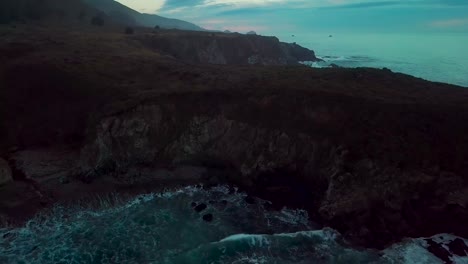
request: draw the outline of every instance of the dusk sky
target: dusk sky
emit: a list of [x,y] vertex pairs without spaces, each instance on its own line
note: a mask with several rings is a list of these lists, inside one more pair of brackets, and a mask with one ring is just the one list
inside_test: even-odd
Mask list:
[[468,0],[401,0],[387,1],[365,0],[117,0],[132,8],[145,13],[152,13],[168,17],[177,18],[189,21],[208,29],[225,30],[244,32],[251,30],[264,34],[276,34],[280,32],[371,32],[379,33],[386,32],[398,33],[403,32],[411,33],[418,32],[468,32]]

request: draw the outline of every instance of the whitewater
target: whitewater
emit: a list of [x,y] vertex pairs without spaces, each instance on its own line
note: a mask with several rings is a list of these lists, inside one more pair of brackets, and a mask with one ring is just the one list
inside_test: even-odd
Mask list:
[[[268,210],[269,202],[258,198],[246,199],[247,195],[231,187],[223,186],[208,188],[191,186],[171,191],[146,194],[130,198],[124,198],[118,195],[110,195],[85,206],[57,206],[49,212],[44,213],[31,220],[24,227],[12,227],[0,229],[0,263],[200,263],[405,263],[445,263],[427,250],[428,244],[424,238],[407,239],[384,250],[379,250],[356,248],[347,243],[336,230],[320,227],[310,219],[306,211],[296,209],[284,208],[280,211]],[[441,234],[431,238],[445,246],[458,237],[447,234]],[[454,255],[450,259],[456,263],[468,263],[468,258]],[[212,218],[204,218],[210,214]]]

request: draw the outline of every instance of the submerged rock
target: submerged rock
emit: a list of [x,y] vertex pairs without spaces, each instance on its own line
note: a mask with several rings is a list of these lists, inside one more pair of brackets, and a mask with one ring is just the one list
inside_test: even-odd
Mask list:
[[203,203],[202,203],[198,205],[194,208],[196,212],[200,212],[206,209],[207,207],[207,205]]
[[204,221],[208,222],[212,222],[213,220],[213,215],[211,214],[204,214],[206,215],[202,215],[204,216],[202,217]]

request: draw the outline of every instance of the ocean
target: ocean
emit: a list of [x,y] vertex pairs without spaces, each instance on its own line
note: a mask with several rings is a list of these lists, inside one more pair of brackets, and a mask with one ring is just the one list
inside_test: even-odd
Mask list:
[[359,34],[309,34],[279,35],[280,41],[294,42],[315,51],[318,56],[326,62],[310,64],[314,67],[325,67],[333,63],[343,67],[363,67],[388,68],[393,71],[408,74],[428,80],[453,84],[468,87],[468,35],[460,33],[437,34],[433,33],[423,34],[390,34]]
[[[57,206],[46,215],[40,215],[30,221],[24,227],[0,229],[0,263],[75,263],[79,264],[96,263],[125,263],[196,264],[213,263],[264,264],[356,263],[409,263],[429,264],[444,263],[426,250],[428,246],[423,238],[409,239],[380,251],[371,249],[355,248],[350,245],[333,229],[320,227],[310,219],[306,211],[284,207],[281,211],[268,210],[269,202],[258,198],[246,199],[247,195],[227,186],[220,186],[207,189],[199,186],[190,186],[180,189],[158,193],[151,193],[129,198],[124,198],[114,195],[104,197],[87,206]],[[438,242],[447,243],[456,238],[447,234],[441,234],[431,238]],[[457,263],[468,263],[468,257],[458,257],[454,255],[451,259]]]

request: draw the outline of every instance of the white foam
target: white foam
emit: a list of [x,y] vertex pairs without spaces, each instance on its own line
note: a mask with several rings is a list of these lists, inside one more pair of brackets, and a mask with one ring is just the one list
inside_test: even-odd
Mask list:
[[345,56],[326,56],[321,58],[319,58],[325,61],[329,61],[327,62],[333,61],[331,62],[336,61],[346,61],[350,60],[350,58]]
[[270,243],[267,237],[267,235],[257,234],[234,234],[219,241],[222,242],[227,242],[238,241],[247,240],[249,244],[250,245],[255,247],[256,246],[262,247],[264,246],[268,246]]
[[[199,186],[191,186],[169,191],[139,195],[132,199],[125,201],[116,196],[111,196],[103,198],[100,204],[103,208],[71,208],[57,207],[51,217],[38,217],[28,222],[24,228],[10,229],[0,229],[1,233],[12,232],[12,237],[20,237],[20,240],[15,239],[1,241],[0,235],[0,254],[14,254],[13,246],[21,246],[26,253],[33,244],[29,243],[23,243],[22,241],[32,241],[34,237],[48,237],[53,240],[62,240],[62,236],[69,234],[74,230],[88,230],[89,218],[103,216],[107,217],[133,207],[159,199],[178,199],[177,197],[193,201],[191,197],[207,199],[220,196],[224,199],[231,201],[230,205],[244,206],[245,193],[238,193],[230,194],[229,186],[220,186],[212,188],[208,191]],[[361,251],[336,243],[340,236],[338,232],[329,228],[314,230],[308,226],[309,220],[306,211],[285,208],[280,211],[261,211],[265,213],[265,220],[273,223],[273,229],[285,233],[267,234],[247,234],[243,233],[231,235],[213,243],[237,242],[246,243],[251,247],[256,249],[261,248],[268,251],[272,248],[281,247],[296,239],[301,243],[311,243],[316,250],[326,255],[341,254],[376,254],[377,251],[369,250]],[[424,237],[406,240],[382,251],[381,263],[418,263],[422,264],[443,263],[442,261],[427,250],[428,245]],[[448,244],[459,237],[448,234],[440,234],[430,238],[448,250]],[[263,261],[267,259],[260,255],[256,257],[249,256],[249,259],[239,260],[239,263],[268,263]],[[462,257],[454,255],[450,259],[457,264],[468,264],[468,257]],[[248,210],[264,209],[260,206],[268,201],[261,201],[259,207],[250,206]],[[63,240],[64,248],[66,248],[66,240]],[[297,230],[304,230],[306,231],[290,232]],[[468,245],[467,239],[462,240]],[[220,217],[224,212],[219,212]]]
[[301,224],[304,225],[308,225],[309,221],[308,213],[305,210],[291,209],[285,207],[281,210],[280,215],[276,216],[276,218],[283,222],[288,224],[295,225]]
[[318,237],[326,241],[334,241],[338,238],[339,234],[338,232],[330,228],[325,228],[320,230],[302,231],[291,233],[284,233],[274,234],[274,236],[283,237],[288,237],[295,238],[299,236],[305,236],[310,238],[314,237]]
[[328,68],[330,67],[329,63],[322,61],[302,61],[298,62],[300,63],[307,66],[314,68]]
[[286,238],[295,238],[303,236],[310,238],[317,237],[322,239],[326,241],[334,241],[338,237],[338,233],[334,230],[329,228],[325,228],[321,230],[302,231],[291,233],[279,233],[270,235],[266,234],[236,234],[232,235],[220,240],[219,242],[223,242],[248,240],[250,245],[257,246],[270,245],[270,239],[273,238],[285,237]]
[[246,264],[264,264],[269,263],[267,257],[263,256],[259,256],[253,255],[255,256],[242,257],[230,263],[233,264],[239,264],[237,263]]
[[440,259],[428,252],[421,241],[416,239],[412,239],[402,243],[396,244],[389,248],[383,251],[384,254],[383,259],[387,260],[389,263],[393,263],[410,264],[416,263],[423,264],[434,264],[443,263]]

